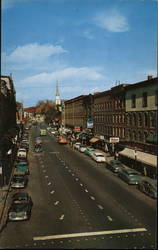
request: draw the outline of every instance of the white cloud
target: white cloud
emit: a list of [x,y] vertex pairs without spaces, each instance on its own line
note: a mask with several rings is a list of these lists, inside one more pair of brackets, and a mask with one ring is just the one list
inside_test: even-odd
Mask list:
[[127,20],[125,16],[121,15],[117,10],[112,10],[112,11],[101,13],[97,15],[94,19],[96,25],[108,31],[113,32],[124,32],[129,30],[129,25]]
[[63,49],[60,45],[57,45],[55,46],[51,44],[47,44],[41,45],[37,43],[31,43],[33,44],[29,44],[22,46],[18,46],[13,52],[8,55],[6,55],[6,58],[7,62],[12,63],[21,64],[26,63],[30,63],[34,62],[34,63],[45,60],[49,59],[52,56],[57,54],[61,54],[67,52],[67,51]]
[[101,81],[105,80],[105,76],[101,73],[99,68],[82,67],[78,68],[72,67],[68,67],[70,68],[65,68],[61,70],[59,70],[52,72],[48,72],[50,73],[45,72],[35,75],[26,78],[20,81],[20,85],[24,85],[27,84],[27,85],[36,87],[49,85],[49,84],[58,79],[60,81],[73,86],[74,83],[77,83],[81,85],[84,83],[94,81]]

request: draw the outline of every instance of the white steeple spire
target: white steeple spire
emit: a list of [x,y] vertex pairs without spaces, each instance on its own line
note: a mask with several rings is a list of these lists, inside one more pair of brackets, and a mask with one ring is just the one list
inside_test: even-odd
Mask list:
[[56,105],[61,105],[61,102],[59,90],[58,82],[57,80],[56,87],[56,97],[55,101]]

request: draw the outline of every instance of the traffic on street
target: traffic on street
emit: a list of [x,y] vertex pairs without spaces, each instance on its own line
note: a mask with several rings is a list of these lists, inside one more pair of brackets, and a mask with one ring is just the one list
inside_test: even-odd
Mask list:
[[[46,124],[37,123],[24,133],[22,140],[17,153],[17,160],[15,164],[5,212],[6,219],[6,224],[0,236],[0,248],[33,248],[42,249],[46,248],[57,249],[67,248],[68,249],[85,249],[89,248],[98,249],[154,249],[156,245],[156,207],[157,203],[156,197],[150,195],[144,191],[141,185],[143,178],[140,174],[134,173],[135,179],[131,178],[129,182],[123,177],[123,171],[129,172],[127,167],[104,152],[98,151],[91,146],[85,147],[79,140],[76,145],[68,143],[59,143],[58,139],[59,137],[58,133],[52,133],[51,129],[46,127]],[[41,125],[46,129],[41,134]],[[109,167],[113,163],[114,167]]]

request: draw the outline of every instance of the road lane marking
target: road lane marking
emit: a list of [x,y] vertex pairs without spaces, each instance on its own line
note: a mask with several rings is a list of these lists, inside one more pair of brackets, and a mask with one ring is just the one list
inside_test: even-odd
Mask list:
[[49,193],[53,194],[55,191],[53,190]]
[[48,176],[45,176],[45,178],[48,178]]
[[113,219],[109,216],[107,216],[107,217],[109,221],[113,221]]
[[94,200],[96,199],[92,196],[89,197],[93,200]]
[[73,176],[74,176],[73,172],[72,175]]
[[64,214],[62,215],[61,216],[59,219],[62,220],[64,219]]
[[102,210],[105,209],[100,205],[96,205]]
[[76,178],[75,180],[78,181],[80,179]]
[[51,182],[49,182],[48,185],[51,185]]
[[57,201],[53,204],[55,205],[59,204],[59,201]]
[[85,191],[86,192],[88,193],[88,190],[86,188]]
[[82,182],[81,184],[80,182],[80,186],[83,186]]
[[77,233],[67,234],[57,235],[41,236],[33,237],[33,240],[42,240],[59,239],[68,238],[79,237],[92,236],[103,235],[116,234],[131,233],[136,232],[140,232],[147,231],[147,229],[145,228],[132,228],[130,229],[113,230],[106,231],[90,232]]

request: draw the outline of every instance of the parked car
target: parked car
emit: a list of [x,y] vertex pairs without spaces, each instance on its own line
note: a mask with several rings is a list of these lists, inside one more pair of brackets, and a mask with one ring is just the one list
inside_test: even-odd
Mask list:
[[84,151],[88,148],[86,146],[81,144],[78,149],[80,152],[86,152]]
[[26,158],[27,156],[27,150],[24,148],[19,148],[17,153],[17,157]]
[[92,157],[93,160],[97,162],[106,162],[105,156],[101,153],[99,152],[94,152],[91,157]]
[[67,144],[68,143],[68,139],[64,136],[59,136],[58,141],[59,144]]
[[17,162],[16,169],[18,171],[23,172],[23,173],[28,175],[29,174],[30,174],[29,168],[27,163],[25,162],[19,162],[18,164]]
[[140,183],[139,181],[137,188],[142,192],[146,194],[152,198],[157,199],[157,180],[149,178],[150,177],[144,177]]
[[106,168],[110,169],[112,172],[117,173],[121,171],[124,167],[122,163],[118,160],[112,160],[108,162],[107,160],[106,164]]
[[19,175],[14,175],[12,178],[11,183],[11,187],[14,188],[25,188],[27,184],[28,180],[27,176],[26,176],[22,174],[17,174]]
[[21,142],[20,145],[20,147],[26,149],[28,152],[29,148],[29,144],[24,142]]
[[119,177],[123,180],[129,184],[138,184],[141,180],[142,177],[140,173],[137,171],[133,169],[128,168],[124,168],[123,170],[122,168],[118,174]]
[[95,149],[94,148],[89,146],[89,148],[88,146],[84,152],[86,155],[91,156],[95,151]]
[[76,142],[74,145],[74,148],[77,149],[78,149],[81,144],[80,142]]
[[11,203],[11,205],[8,212],[8,220],[11,221],[28,220],[30,218],[31,214],[31,212],[33,204],[32,200],[28,193],[24,193],[20,192],[13,195],[12,205]]

